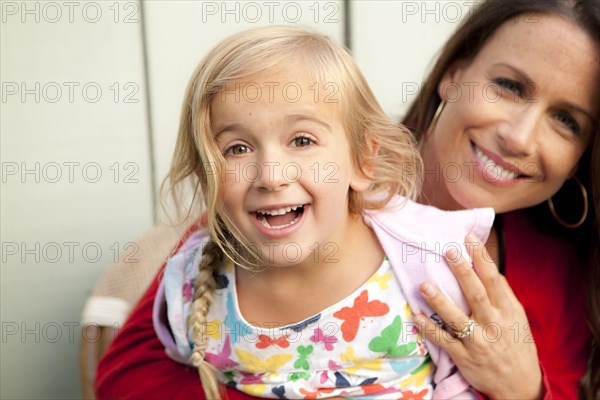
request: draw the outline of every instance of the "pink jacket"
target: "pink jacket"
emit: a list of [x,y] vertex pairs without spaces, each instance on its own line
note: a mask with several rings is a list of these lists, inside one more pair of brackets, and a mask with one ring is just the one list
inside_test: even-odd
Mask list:
[[[432,207],[408,201],[401,207],[389,208],[396,205],[400,206],[403,199],[395,198],[385,210],[368,210],[364,212],[364,220],[375,232],[394,270],[401,287],[412,311],[430,316],[434,313],[421,296],[419,292],[420,285],[427,281],[434,284],[452,301],[469,316],[470,310],[457,281],[443,257],[446,251],[453,246],[459,251],[459,255],[470,258],[464,244],[465,236],[472,232],[484,242],[487,240],[495,215],[492,208],[452,211],[445,211]],[[468,393],[469,385],[457,369],[447,353],[431,342],[427,342],[427,348],[437,368],[434,376],[435,388],[434,399],[450,399],[460,394],[460,398],[479,398],[473,393]]]
[[[385,210],[365,210],[363,216],[365,221],[375,232],[395,272],[396,277],[413,312],[431,316],[433,311],[422,298],[419,293],[419,285],[426,281],[433,283],[452,301],[469,316],[470,310],[457,281],[445,262],[443,256],[448,249],[453,246],[458,250],[460,255],[469,258],[464,242],[466,234],[473,233],[485,243],[494,219],[494,212],[492,208],[455,211],[443,211],[433,207],[419,204],[397,196],[388,205]],[[469,385],[457,369],[447,353],[433,343],[427,342],[427,347],[433,361],[437,367],[434,377],[435,384],[434,399],[464,398],[477,399],[477,395],[469,389]],[[176,361],[186,363],[178,353],[177,348],[164,319],[159,316],[165,307],[164,286],[162,282],[155,299],[153,318],[156,333],[166,349],[167,354]]]

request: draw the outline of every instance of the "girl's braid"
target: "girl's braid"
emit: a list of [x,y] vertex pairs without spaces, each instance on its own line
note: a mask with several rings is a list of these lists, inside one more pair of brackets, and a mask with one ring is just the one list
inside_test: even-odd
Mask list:
[[222,251],[214,241],[210,240],[204,248],[203,255],[199,265],[199,274],[197,278],[195,294],[191,309],[190,322],[194,344],[194,348],[191,357],[192,364],[197,367],[205,394],[207,399],[220,399],[219,386],[215,376],[215,370],[213,366],[204,359],[206,349],[208,344],[207,317],[210,308],[214,300],[214,292],[216,288],[216,281],[215,276],[222,264],[224,259]]

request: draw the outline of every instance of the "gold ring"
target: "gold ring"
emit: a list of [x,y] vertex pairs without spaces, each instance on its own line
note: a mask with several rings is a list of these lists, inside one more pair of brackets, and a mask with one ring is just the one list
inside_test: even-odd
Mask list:
[[466,324],[466,327],[461,331],[455,331],[454,333],[456,338],[461,339],[461,340],[468,336],[473,332],[475,323],[472,319],[469,319]]

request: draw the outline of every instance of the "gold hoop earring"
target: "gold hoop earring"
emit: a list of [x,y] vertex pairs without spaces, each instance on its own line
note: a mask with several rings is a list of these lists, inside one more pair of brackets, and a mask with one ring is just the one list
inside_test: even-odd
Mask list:
[[441,101],[438,106],[431,121],[427,130],[424,135],[423,140],[426,141],[429,137],[431,133],[435,128],[437,124],[439,118],[442,112],[446,105],[446,101]]
[[587,189],[585,187],[577,177],[572,177],[578,185],[582,193],[584,210],[582,217],[580,218],[578,222],[571,224],[566,222],[559,217],[555,209],[552,199],[552,197],[547,200],[550,211],[553,216],[558,223],[564,227],[571,229],[579,228],[584,222],[587,217],[589,209]]

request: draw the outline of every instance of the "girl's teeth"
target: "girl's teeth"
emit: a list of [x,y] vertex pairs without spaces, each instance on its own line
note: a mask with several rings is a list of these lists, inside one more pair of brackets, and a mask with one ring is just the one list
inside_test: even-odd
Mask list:
[[261,215],[258,219],[260,223],[264,226],[268,228],[272,228],[268,223],[265,217]]
[[[302,207],[305,205],[299,205],[297,206],[285,207],[280,209],[274,210],[260,210],[256,211],[257,218],[262,225],[270,229],[281,229],[292,225],[296,223],[303,212]],[[267,216],[283,215],[301,208],[302,211],[291,221],[288,224],[276,226],[271,226],[267,220]]]
[[291,206],[293,207],[288,207],[275,210],[261,210],[257,211],[259,214],[276,216],[274,215],[283,215],[290,211],[295,210],[302,206]]
[[299,216],[295,217],[290,223],[284,225],[276,226],[271,226],[268,222],[265,216],[261,215],[260,214],[258,219],[261,224],[266,227],[270,229],[281,229],[292,225],[296,223],[299,218]]
[[517,174],[513,172],[504,169],[498,165],[492,160],[485,155],[479,148],[475,146],[475,151],[477,156],[482,162],[486,167],[486,169],[493,169],[497,172],[501,179],[517,179]]
[[272,227],[275,228],[279,229],[284,228],[290,226],[296,223],[299,218],[299,216],[298,216],[294,218],[290,223],[283,225]]

